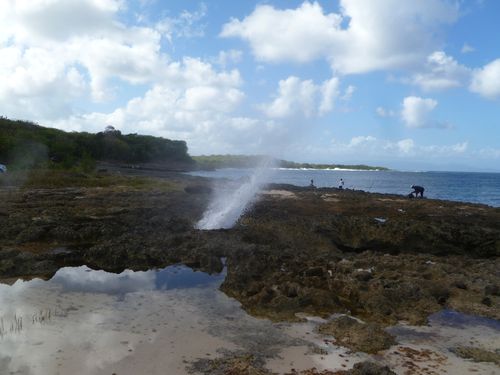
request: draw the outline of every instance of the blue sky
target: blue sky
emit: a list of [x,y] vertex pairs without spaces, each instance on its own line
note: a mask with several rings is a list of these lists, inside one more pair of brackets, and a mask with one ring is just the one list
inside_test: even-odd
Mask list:
[[0,2],[0,115],[32,121],[70,131],[101,131],[109,124],[125,133],[150,134],[187,141],[191,154],[236,153],[267,154],[296,161],[331,163],[367,163],[407,170],[500,170],[500,2],[492,0],[407,0],[274,1],[112,0],[8,0]]

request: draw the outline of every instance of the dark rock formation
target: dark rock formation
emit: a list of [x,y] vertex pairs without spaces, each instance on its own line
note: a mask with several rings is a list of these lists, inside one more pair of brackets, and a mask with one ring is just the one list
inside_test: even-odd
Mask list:
[[139,270],[179,263],[209,272],[221,272],[223,258],[227,258],[227,277],[220,289],[238,299],[246,310],[253,314],[277,320],[295,320],[298,312],[328,316],[333,313],[349,313],[366,321],[387,325],[403,320],[413,323],[424,323],[428,315],[445,307],[500,319],[499,297],[500,209],[479,205],[432,200],[409,200],[399,196],[330,189],[311,189],[273,185],[241,219],[234,228],[228,230],[198,231],[193,228],[208,204],[211,181],[170,174],[167,185],[152,184],[146,187],[112,185],[105,187],[75,187],[47,189],[0,189],[1,212],[0,239],[0,278],[53,275],[59,267],[83,265],[119,273],[125,268]]
[[387,366],[383,366],[373,362],[365,361],[366,362],[361,362],[354,365],[353,369],[349,370],[333,371],[328,370],[320,371],[313,369],[298,372],[293,371],[284,375],[396,375],[396,373],[390,370]]

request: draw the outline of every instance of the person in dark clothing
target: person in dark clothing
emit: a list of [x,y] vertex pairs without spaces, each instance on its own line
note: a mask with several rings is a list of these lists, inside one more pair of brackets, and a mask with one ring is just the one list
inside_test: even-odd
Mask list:
[[418,199],[419,194],[421,198],[423,198],[423,194],[425,189],[424,188],[424,187],[416,185],[412,185],[411,187],[413,190],[414,191],[410,194],[414,194]]

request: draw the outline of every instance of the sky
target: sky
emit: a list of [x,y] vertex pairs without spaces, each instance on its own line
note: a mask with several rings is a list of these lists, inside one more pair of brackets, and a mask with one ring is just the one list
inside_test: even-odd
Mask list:
[[252,1],[216,0],[0,0],[0,116],[25,120],[68,131],[98,132],[111,125],[123,133],[148,134],[187,141],[190,154],[265,154],[299,162],[336,163],[361,163],[405,170],[500,171],[500,2],[496,0],[375,0],[304,1],[286,0]]

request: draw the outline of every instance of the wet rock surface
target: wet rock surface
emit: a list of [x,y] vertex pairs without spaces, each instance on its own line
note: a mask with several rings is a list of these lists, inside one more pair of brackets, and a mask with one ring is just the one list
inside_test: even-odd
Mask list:
[[[207,375],[275,375],[277,374],[265,368],[265,363],[260,357],[249,354],[235,354],[227,353],[216,359],[199,359],[189,366],[190,373],[199,373]],[[370,361],[366,361],[355,364],[351,370],[332,371],[328,370],[318,371],[316,368],[300,371],[293,370],[283,375],[396,375],[389,368]]]
[[500,348],[495,351],[490,351],[480,348],[471,347],[465,346],[460,346],[453,349],[453,352],[460,357],[470,359],[476,362],[490,362],[494,363],[500,367]]
[[201,359],[197,361],[190,366],[190,373],[213,375],[272,375],[272,373],[264,368],[264,362],[262,359],[251,354],[231,354],[227,354],[215,359]]
[[[408,200],[398,196],[323,189],[309,191],[292,187],[279,186],[294,192],[294,199],[278,199],[265,195],[234,230],[239,232],[243,241],[254,246],[248,254],[240,250],[239,254],[228,258],[228,276],[222,287],[225,292],[240,300],[251,313],[278,319],[293,319],[296,312],[301,311],[327,316],[333,312],[349,313],[366,321],[390,325],[402,320],[414,324],[424,324],[428,315],[445,307],[496,318],[500,317],[499,302],[494,285],[498,284],[500,224],[500,210],[483,206],[433,200]],[[383,217],[384,221],[374,220]]]
[[397,375],[386,366],[383,366],[373,362],[365,361],[354,365],[353,369],[348,370],[332,371],[326,370],[320,371],[313,369],[297,372],[299,371],[294,371],[284,375]]
[[193,228],[208,205],[213,187],[209,180],[176,174],[162,176],[169,186],[155,184],[138,187],[134,183],[101,187],[21,188],[0,188],[0,200],[4,203],[0,209],[0,278],[43,276],[50,277],[59,267],[83,265],[114,272],[126,269],[140,270],[180,263],[211,273],[221,272],[224,257],[227,263],[227,277],[220,289],[238,300],[249,313],[277,320],[297,320],[296,313],[303,312],[326,317],[333,313],[347,313],[383,327],[403,320],[413,324],[423,324],[429,314],[447,308],[499,319],[500,209],[479,205],[424,199],[406,199],[400,196],[331,189],[310,189],[284,185],[272,185],[232,229],[224,230],[200,231]]
[[335,336],[335,344],[347,347],[355,351],[359,351],[374,354],[380,351],[388,349],[396,343],[394,337],[383,330],[381,326],[375,323],[364,324],[353,318],[348,316],[341,316],[319,326],[318,330],[321,334]]

